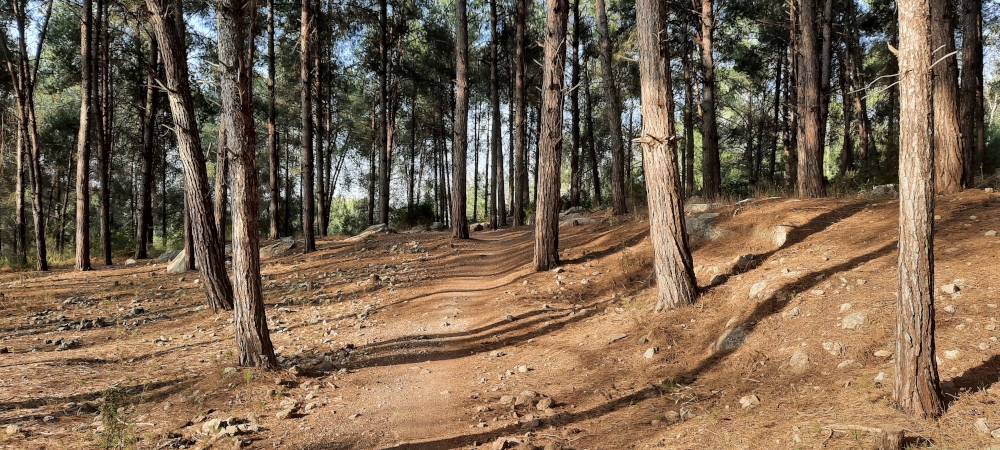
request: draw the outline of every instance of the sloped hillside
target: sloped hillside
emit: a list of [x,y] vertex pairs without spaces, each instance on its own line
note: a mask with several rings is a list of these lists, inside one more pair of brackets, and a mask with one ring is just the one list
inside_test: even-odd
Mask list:
[[263,262],[270,328],[285,370],[271,373],[235,368],[231,316],[206,310],[196,273],[165,275],[165,263],[144,262],[81,274],[60,267],[51,273],[0,273],[0,426],[0,445],[9,448],[77,448],[129,441],[135,448],[236,448],[375,449],[514,448],[613,449],[640,448],[873,448],[875,427],[900,426],[912,439],[945,448],[982,448],[996,441],[989,433],[1000,424],[993,385],[999,380],[996,281],[1000,202],[990,192],[972,191],[938,199],[936,229],[938,355],[950,409],[935,421],[912,420],[891,408],[898,202],[891,198],[800,200],[779,198],[692,207],[689,217],[698,280],[704,291],[696,305],[660,314],[651,313],[653,291],[648,226],[640,217],[614,218],[598,213],[563,223],[560,240],[562,267],[553,272],[531,273],[532,229],[475,232],[469,241],[452,241],[446,233],[370,234],[360,238],[333,237],[319,242],[319,252],[304,256],[277,244]]

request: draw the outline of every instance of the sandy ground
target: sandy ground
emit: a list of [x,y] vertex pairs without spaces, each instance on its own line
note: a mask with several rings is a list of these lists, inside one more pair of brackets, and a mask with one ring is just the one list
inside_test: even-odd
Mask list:
[[[1000,204],[992,193],[971,191],[937,199],[937,351],[949,411],[938,420],[916,420],[896,412],[891,406],[896,270],[897,201],[890,198],[802,200],[764,199],[692,213],[694,260],[703,294],[694,306],[654,315],[648,224],[640,217],[613,218],[599,212],[590,215],[596,222],[560,227],[561,267],[558,272],[531,272],[532,228],[476,232],[470,241],[452,241],[446,233],[378,234],[357,241],[335,236],[320,241],[318,252],[263,260],[268,320],[284,370],[267,372],[236,368],[231,314],[207,310],[197,273],[165,275],[165,264],[148,261],[78,273],[61,266],[49,273],[0,272],[0,428],[0,448],[97,448],[109,443],[131,442],[134,448],[436,449],[458,448],[673,449],[875,448],[871,427],[901,426],[912,443],[956,450],[1000,445],[988,432],[1000,427],[995,385],[1000,379],[997,252]],[[113,420],[102,424],[102,407]]]

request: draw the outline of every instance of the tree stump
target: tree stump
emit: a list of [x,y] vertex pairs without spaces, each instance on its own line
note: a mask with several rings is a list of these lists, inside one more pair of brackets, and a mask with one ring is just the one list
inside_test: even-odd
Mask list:
[[882,428],[879,434],[879,450],[901,450],[904,446],[904,431],[900,428],[893,426],[887,426]]

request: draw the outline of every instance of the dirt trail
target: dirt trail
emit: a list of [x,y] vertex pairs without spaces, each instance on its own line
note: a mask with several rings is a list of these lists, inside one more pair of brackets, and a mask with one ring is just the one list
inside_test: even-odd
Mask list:
[[[263,272],[270,327],[284,370],[270,373],[234,368],[231,316],[206,310],[196,273],[165,276],[165,264],[141,263],[79,274],[64,266],[49,273],[2,273],[0,281],[0,369],[0,448],[82,448],[108,439],[117,429],[138,448],[432,449],[463,448],[515,448],[614,449],[637,448],[873,448],[873,435],[844,429],[844,425],[901,426],[943,448],[979,448],[1000,441],[975,430],[976,420],[985,419],[989,428],[1000,427],[993,386],[1000,378],[997,333],[996,237],[986,232],[1000,229],[1000,201],[980,190],[938,199],[937,284],[958,286],[953,295],[938,291],[938,355],[950,407],[938,421],[913,420],[896,412],[890,405],[894,324],[896,203],[893,199],[761,200],[693,214],[692,246],[702,295],[696,305],[653,316],[648,226],[635,218],[623,220],[594,214],[595,223],[561,228],[561,271],[531,272],[532,229],[477,232],[470,241],[452,241],[445,233],[379,234],[352,243],[339,236],[320,241],[318,253],[265,259]],[[102,425],[97,410],[115,385],[124,390],[119,428]]]

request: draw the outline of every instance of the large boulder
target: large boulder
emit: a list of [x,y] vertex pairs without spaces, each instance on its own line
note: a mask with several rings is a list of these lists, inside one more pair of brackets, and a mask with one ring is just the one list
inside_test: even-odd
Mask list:
[[183,250],[167,250],[159,256],[156,260],[157,263],[165,263],[173,260]]
[[446,225],[440,222],[434,222],[430,227],[431,232],[432,231],[443,231],[448,228],[447,227]]
[[397,233],[397,230],[388,226],[384,224],[377,224],[371,226],[362,232],[355,236],[345,239],[345,242],[355,242],[363,240],[372,235],[379,233]]
[[167,274],[179,274],[187,271],[188,259],[186,252],[187,251],[181,250],[167,266]]
[[260,255],[261,259],[275,258],[285,256],[293,249],[297,248],[297,242],[291,238],[284,238],[273,244],[260,248]]
[[587,216],[579,213],[570,213],[566,214],[560,215],[560,226],[576,226],[593,223],[596,221],[592,218]]

